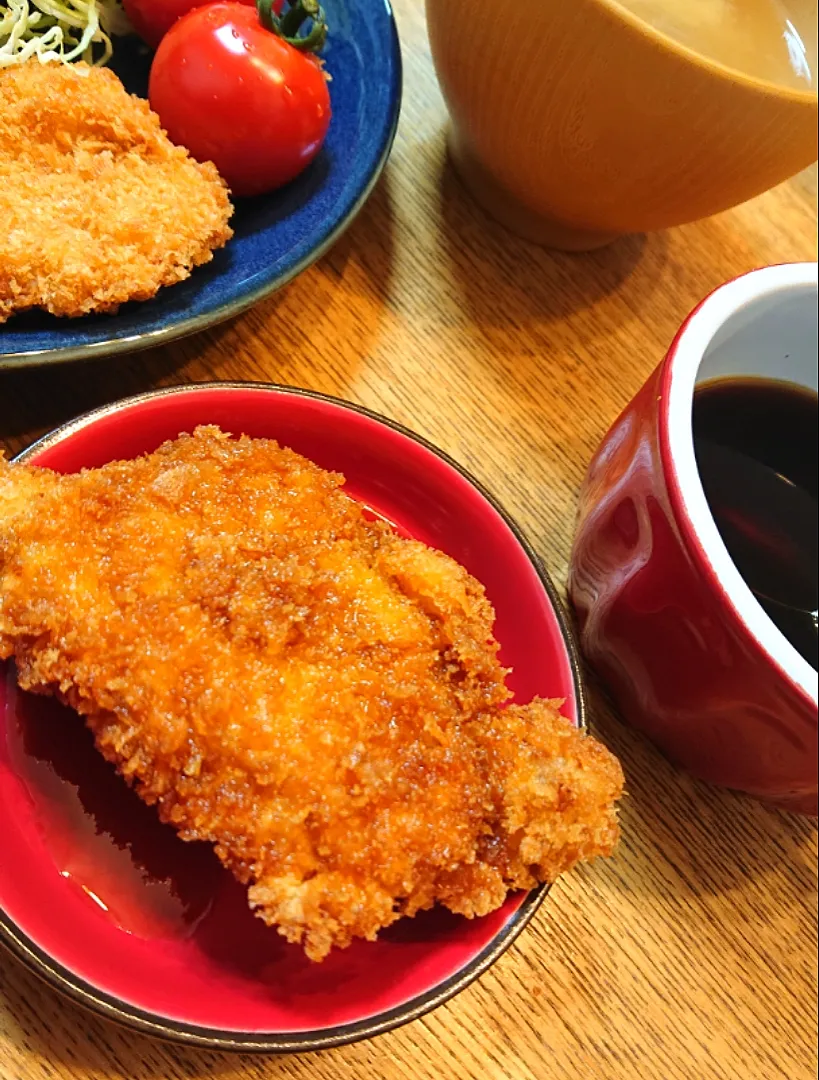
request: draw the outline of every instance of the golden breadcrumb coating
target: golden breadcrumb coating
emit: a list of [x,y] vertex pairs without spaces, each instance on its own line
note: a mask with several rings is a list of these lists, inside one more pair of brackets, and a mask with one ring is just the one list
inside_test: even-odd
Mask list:
[[196,163],[183,148],[172,146],[145,100],[129,95],[113,72],[79,63],[71,66],[31,60],[22,65],[0,68],[0,323],[24,308],[41,307],[59,316],[79,316],[92,312],[115,312],[123,301],[151,299],[159,288],[187,278],[194,267],[210,261],[214,249],[224,246],[233,233],[227,224],[232,212],[227,189],[213,165]]
[[619,762],[599,743],[576,730],[551,700],[511,706],[492,631],[494,614],[481,585],[453,560],[372,520],[340,487],[344,480],[271,441],[230,438],[214,428],[202,428],[140,459],[65,476],[0,460],[0,658],[15,657],[21,687],[60,696],[84,715],[102,752],[185,840],[210,840],[223,863],[248,887],[251,907],[314,960],[437,902],[472,918],[502,905],[508,891],[552,880],[577,862],[613,851],[618,833],[614,804],[624,784]]

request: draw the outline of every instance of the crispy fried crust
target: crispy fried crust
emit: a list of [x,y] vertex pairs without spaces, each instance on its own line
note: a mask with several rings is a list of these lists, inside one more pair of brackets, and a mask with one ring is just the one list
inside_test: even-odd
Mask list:
[[438,902],[471,918],[500,906],[509,890],[552,880],[580,860],[611,852],[618,836],[614,805],[624,782],[619,764],[603,746],[578,732],[549,700],[511,706],[492,633],[493,613],[481,586],[451,559],[370,520],[341,489],[342,480],[270,441],[229,439],[212,427],[184,437],[141,459],[67,477],[0,461],[0,657],[14,656],[23,688],[60,695],[86,716],[101,751],[184,838],[212,841],[221,860],[249,889],[249,901],[261,917],[317,960],[356,937],[374,938],[380,928]]
[[124,301],[150,299],[160,287],[184,280],[195,266],[208,262],[233,234],[227,223],[232,211],[226,186],[211,163],[197,164],[184,149],[171,145],[145,100],[128,95],[113,72],[80,64],[69,66],[32,60],[22,65],[0,68],[0,324],[17,311],[39,306],[59,316],[79,316],[92,312],[115,312]]

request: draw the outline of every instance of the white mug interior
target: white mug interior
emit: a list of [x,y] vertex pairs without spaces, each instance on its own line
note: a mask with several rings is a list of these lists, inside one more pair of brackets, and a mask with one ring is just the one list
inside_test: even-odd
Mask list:
[[776,266],[755,271],[716,290],[693,315],[680,336],[671,363],[668,405],[668,444],[684,508],[706,558],[736,612],[774,663],[816,703],[818,674],[768,616],[737,569],[721,537],[709,507],[699,475],[693,443],[692,408],[695,386],[711,379],[732,376],[768,377],[789,382],[817,392],[817,263]]

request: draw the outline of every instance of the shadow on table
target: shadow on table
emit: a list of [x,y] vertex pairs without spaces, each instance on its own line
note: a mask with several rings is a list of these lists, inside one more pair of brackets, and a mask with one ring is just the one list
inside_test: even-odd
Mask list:
[[644,735],[627,725],[619,716],[596,677],[587,669],[584,673],[593,730],[621,760],[626,774],[626,795],[621,803],[620,816],[625,849],[622,861],[615,857],[604,869],[619,886],[632,893],[658,895],[677,900],[730,893],[748,888],[750,883],[767,890],[778,878],[787,877],[787,891],[811,904],[815,903],[815,884],[810,863],[812,842],[817,826],[811,819],[778,811],[744,795],[699,781],[670,764]]
[[340,285],[351,287],[347,273],[349,264],[354,261],[361,272],[361,282],[369,298],[380,301],[388,301],[392,281],[395,250],[395,213],[392,183],[393,166],[388,162],[372,193],[354,221],[320,261],[319,266]]
[[146,391],[166,381],[172,381],[176,370],[185,363],[185,353],[178,347],[163,346],[125,357],[104,358],[99,360],[63,363],[43,367],[0,370],[0,439],[14,444],[14,450],[25,448],[16,444],[17,437],[24,437],[25,444],[80,414],[117,399]]
[[355,221],[320,260],[281,291],[271,295],[234,320],[211,329],[208,334],[213,343],[206,359],[218,358],[218,377],[274,381],[344,395],[379,335],[381,323],[390,308],[395,249],[395,224],[390,170],[388,166]]
[[[122,356],[15,369],[11,367],[0,370],[0,441],[6,440],[16,452],[40,435],[96,407],[164,385],[228,379],[293,382],[288,358],[294,357],[297,364],[327,344],[328,320],[319,317],[334,305],[347,311],[354,292],[362,292],[368,311],[389,296],[394,251],[393,209],[388,168],[353,224],[318,263],[282,289],[240,315],[176,342]],[[343,369],[366,354],[366,335],[374,331],[374,320],[361,317],[344,328],[355,335],[355,346],[333,351],[334,380],[340,386],[349,381],[353,373]],[[262,362],[253,344],[260,341],[265,355]]]
[[[597,251],[577,254],[548,250],[513,235],[488,215],[473,199],[460,180],[444,147],[439,145],[440,173],[440,225],[444,252],[452,264],[470,314],[479,324],[500,327],[517,327],[563,319],[592,306],[627,283],[630,294],[638,294],[644,304],[655,289],[665,257],[665,234],[626,236]],[[607,323],[625,312],[629,309],[621,304],[607,313]],[[643,259],[650,250],[651,259]]]

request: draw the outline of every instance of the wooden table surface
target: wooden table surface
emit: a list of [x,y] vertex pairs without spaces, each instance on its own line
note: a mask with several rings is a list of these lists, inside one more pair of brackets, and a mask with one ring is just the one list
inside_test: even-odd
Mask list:
[[[173,345],[124,359],[0,374],[0,443],[13,453],[62,421],[104,402],[162,385],[223,378],[277,381],[340,395],[388,414],[432,440],[471,469],[518,519],[559,584],[565,584],[577,493],[586,464],[610,423],[660,360],[682,318],[703,295],[726,279],[763,264],[816,258],[816,171],[812,171],[728,214],[662,235],[629,238],[595,255],[565,256],[541,251],[504,233],[468,200],[446,161],[444,108],[429,59],[421,0],[396,0],[406,65],[404,113],[391,161],[364,211],[329,255],[285,290],[225,325]],[[591,724],[625,764],[629,793],[622,806],[623,842],[615,859],[579,870],[557,885],[528,930],[490,971],[453,1001],[423,1019],[370,1042],[305,1057],[238,1057],[171,1047],[102,1022],[58,997],[4,954],[0,960],[0,1080],[190,1080],[194,1078],[291,1080],[563,1080],[813,1080],[816,1074],[816,834],[814,826],[682,777],[614,715],[589,678]]]

